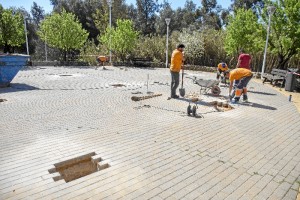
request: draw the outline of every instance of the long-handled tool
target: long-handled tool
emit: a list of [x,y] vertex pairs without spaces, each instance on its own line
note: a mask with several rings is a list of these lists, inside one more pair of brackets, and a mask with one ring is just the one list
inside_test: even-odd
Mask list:
[[185,96],[185,89],[183,87],[183,81],[184,73],[184,69],[182,69],[182,79],[181,88],[179,90],[180,96],[183,97]]

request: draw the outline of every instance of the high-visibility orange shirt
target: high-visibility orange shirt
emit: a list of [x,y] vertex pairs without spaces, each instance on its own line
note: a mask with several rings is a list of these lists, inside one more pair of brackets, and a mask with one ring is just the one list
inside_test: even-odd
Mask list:
[[[220,69],[222,71],[227,71],[228,69],[228,67],[226,63],[220,63],[218,65],[218,69]],[[224,64],[224,66],[222,65]]]
[[183,62],[183,53],[180,51],[176,49],[175,49],[172,54],[171,60],[171,64],[170,69],[172,72],[180,72]]
[[250,70],[243,68],[237,68],[235,69],[231,71],[230,70],[229,80],[231,81],[235,80],[239,80],[243,78],[243,77],[247,77],[252,75],[252,72]]

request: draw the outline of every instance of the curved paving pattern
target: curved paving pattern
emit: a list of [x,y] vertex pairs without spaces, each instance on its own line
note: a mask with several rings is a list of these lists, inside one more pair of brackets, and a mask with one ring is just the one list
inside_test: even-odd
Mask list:
[[[215,199],[296,199],[300,181],[300,139],[299,114],[294,106],[284,96],[269,88],[251,81],[249,96],[252,103],[236,105],[234,110],[226,112],[219,112],[200,103],[198,111],[204,118],[187,117],[185,113],[188,102],[181,100],[167,100],[169,93],[169,73],[167,69],[144,69],[128,68],[128,70],[113,68],[104,71],[86,68],[48,68],[21,71],[14,80],[11,88],[0,89],[0,97],[8,100],[0,104],[0,146],[0,199]],[[63,181],[54,182],[47,169],[54,168],[52,164],[90,152],[95,152],[111,164],[110,168],[67,183]],[[136,92],[147,93],[147,77],[149,73],[149,91],[163,94],[162,96],[138,102],[131,102],[130,97]],[[200,87],[192,83],[191,79],[186,79],[184,87],[188,93],[199,92]],[[214,78],[215,74],[188,71],[186,76],[191,77]],[[123,84],[127,87],[113,87],[112,84]],[[201,96],[206,102],[214,97]],[[222,88],[222,94],[227,95],[226,88]]]

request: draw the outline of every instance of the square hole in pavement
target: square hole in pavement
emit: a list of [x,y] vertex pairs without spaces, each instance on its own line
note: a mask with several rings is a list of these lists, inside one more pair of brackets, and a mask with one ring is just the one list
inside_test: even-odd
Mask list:
[[74,180],[88,175],[101,170],[105,169],[109,167],[109,164],[104,162],[102,158],[97,156],[98,155],[94,152],[87,154],[77,157],[64,161],[54,164],[55,168],[50,169],[48,172],[57,176],[53,177],[54,181],[56,181],[64,179],[66,183]]

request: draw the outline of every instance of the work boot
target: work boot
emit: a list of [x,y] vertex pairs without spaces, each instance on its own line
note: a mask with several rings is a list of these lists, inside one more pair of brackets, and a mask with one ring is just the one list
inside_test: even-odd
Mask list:
[[170,97],[176,99],[180,97],[178,95],[174,95]]
[[231,102],[233,104],[234,104],[238,103],[240,98],[238,97],[236,97],[232,99]]
[[243,95],[243,102],[247,103],[248,101],[249,103],[247,95]]

